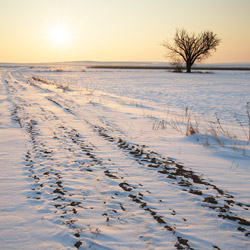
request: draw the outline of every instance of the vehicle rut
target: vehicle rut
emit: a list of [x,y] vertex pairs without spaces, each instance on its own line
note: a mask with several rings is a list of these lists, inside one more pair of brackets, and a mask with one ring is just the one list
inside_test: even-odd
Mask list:
[[[202,209],[214,211],[219,219],[230,221],[237,231],[241,232],[244,236],[249,237],[249,230],[250,222],[232,211],[235,206],[243,210],[250,210],[250,205],[237,202],[235,197],[192,170],[179,163],[152,150],[147,146],[130,142],[128,138],[115,135],[112,129],[112,124],[109,126],[100,120],[101,125],[93,123],[84,113],[73,100],[66,99],[59,93],[55,93],[50,89],[46,88],[46,83],[33,79],[18,81],[9,73],[4,76],[4,82],[9,92],[13,106],[12,119],[28,134],[29,138],[27,153],[24,157],[26,174],[32,181],[27,192],[27,197],[32,203],[37,204],[39,212],[50,211],[43,216],[49,220],[68,228],[73,238],[75,248],[86,247],[96,243],[93,238],[101,234],[101,230],[97,227],[93,228],[90,224],[86,224],[86,216],[92,216],[96,209],[99,213],[99,219],[102,225],[118,227],[120,222],[125,221],[128,216],[128,212],[140,210],[148,215],[146,222],[139,215],[136,219],[144,223],[148,223],[149,227],[156,225],[169,237],[174,239],[174,248],[179,249],[194,249],[191,242],[182,234],[171,220],[155,207],[156,202],[161,203],[150,196],[150,190],[143,189],[142,183],[134,183],[125,177],[130,175],[117,164],[112,154],[108,159],[100,157],[98,145],[94,141],[90,141],[83,131],[64,121],[63,117],[48,108],[47,102],[54,105],[67,115],[77,118],[85,126],[87,131],[102,140],[105,145],[115,152],[120,153],[122,157],[134,163],[134,167],[146,172],[155,174],[160,180],[163,176],[166,187],[172,186],[189,197],[199,197]],[[33,99],[25,98],[25,92],[30,88],[34,88],[39,93],[48,93],[35,103]],[[98,194],[96,207],[89,205],[95,194]],[[77,187],[72,187],[70,179],[73,175],[77,182]],[[104,193],[112,183],[114,189],[112,193]],[[88,187],[89,180],[94,183],[96,187]],[[172,216],[176,215],[176,208],[172,208]],[[215,249],[221,249],[217,245],[210,245]],[[182,217],[183,223],[189,224],[186,219]],[[132,222],[132,216],[127,219]],[[142,232],[140,239],[144,237]],[[114,130],[120,129],[115,126]]]

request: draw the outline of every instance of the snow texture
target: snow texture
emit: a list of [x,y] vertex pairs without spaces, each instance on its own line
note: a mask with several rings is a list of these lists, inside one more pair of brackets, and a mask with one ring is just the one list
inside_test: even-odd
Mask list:
[[0,233],[1,249],[158,249],[249,249],[250,229],[250,202],[249,198],[250,180],[249,176],[250,172],[249,120],[250,74],[244,71],[223,71],[187,74],[178,74],[164,70],[90,69],[85,67],[87,63],[62,63],[64,64],[0,65],[1,78],[0,83],[0,158]]

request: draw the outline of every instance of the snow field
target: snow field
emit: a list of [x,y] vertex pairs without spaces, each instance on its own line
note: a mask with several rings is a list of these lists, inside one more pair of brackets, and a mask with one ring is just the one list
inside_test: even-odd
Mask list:
[[[171,126],[161,129],[152,129],[156,118],[169,117],[173,119],[191,99],[192,111],[200,114],[206,109],[198,105],[201,101],[199,95],[193,96],[181,89],[181,83],[185,78],[199,93],[203,92],[191,78],[168,73],[177,83],[177,91],[173,85],[164,90],[163,83],[163,72],[159,73],[160,77],[154,72],[123,71],[119,72],[102,71],[68,72],[49,72],[40,68],[20,68],[13,69],[2,69],[1,98],[1,128],[5,135],[16,133],[15,140],[5,136],[1,140],[1,155],[5,155],[2,168],[4,173],[1,191],[1,213],[10,218],[11,225],[7,228],[3,219],[1,236],[5,248],[20,249],[51,249],[54,244],[54,249],[134,249],[247,249],[249,240],[249,145],[242,139],[238,143],[244,143],[245,153],[234,150],[230,147],[215,144],[204,147],[200,142],[202,134],[185,137],[185,125],[178,123],[181,133]],[[223,101],[223,91],[220,90],[217,97],[206,101],[209,110],[208,117],[218,108],[225,124],[229,123],[228,103]],[[235,104],[240,103],[239,92],[243,93],[243,102],[247,101],[247,77],[243,75],[232,77],[231,91],[238,76],[242,81],[243,90],[234,91],[235,99],[230,103]],[[12,195],[23,204],[17,213],[20,203],[14,204],[12,209],[7,197],[11,191],[6,187],[18,179]],[[17,239],[14,243],[5,233],[22,227],[24,231],[32,228],[32,235],[17,231]],[[212,93],[213,86],[204,85],[209,76],[197,75],[207,91]],[[160,81],[163,86],[143,86],[143,81],[148,84],[149,80],[155,83]],[[34,246],[38,238],[37,227],[44,240]],[[172,108],[164,107],[168,98],[172,99]],[[211,74],[211,78],[221,82],[221,75]],[[244,111],[235,106],[239,116],[244,117]],[[213,101],[218,98],[222,101],[219,109]],[[175,105],[181,96],[184,101],[181,106]],[[6,141],[12,146],[8,150],[3,146]],[[15,174],[15,179],[9,180],[13,170]],[[11,161],[12,149],[17,152]],[[18,171],[10,167],[5,167],[18,165]],[[172,95],[163,92],[170,89]],[[15,213],[19,219],[12,219]],[[40,77],[36,81],[32,76]],[[230,125],[237,131],[236,125]],[[220,138],[226,143],[228,139]]]

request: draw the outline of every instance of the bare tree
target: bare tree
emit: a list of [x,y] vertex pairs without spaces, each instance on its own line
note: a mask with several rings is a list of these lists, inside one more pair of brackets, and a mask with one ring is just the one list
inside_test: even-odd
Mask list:
[[205,31],[198,34],[193,33],[189,33],[184,29],[177,29],[175,36],[173,40],[173,45],[167,41],[164,41],[161,45],[167,49],[167,54],[166,56],[170,58],[174,61],[178,61],[180,60],[186,63],[186,69],[189,74],[191,72],[191,68],[196,61],[200,62],[210,56],[212,51],[215,50],[221,41],[212,31]]

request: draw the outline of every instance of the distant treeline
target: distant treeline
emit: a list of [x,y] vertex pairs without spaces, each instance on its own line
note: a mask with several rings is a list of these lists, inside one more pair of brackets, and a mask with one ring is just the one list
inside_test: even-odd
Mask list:
[[[92,68],[111,69],[148,69],[165,70],[163,69],[170,70],[174,70],[177,68],[173,66],[138,66],[114,65],[95,65],[93,66],[87,66],[87,68]],[[208,67],[204,66],[202,67],[198,66],[194,66],[193,69],[194,70],[231,70],[250,71],[250,67],[236,67],[238,66],[230,67],[219,67],[221,66],[215,67]],[[185,70],[185,67],[181,67],[182,70]]]

